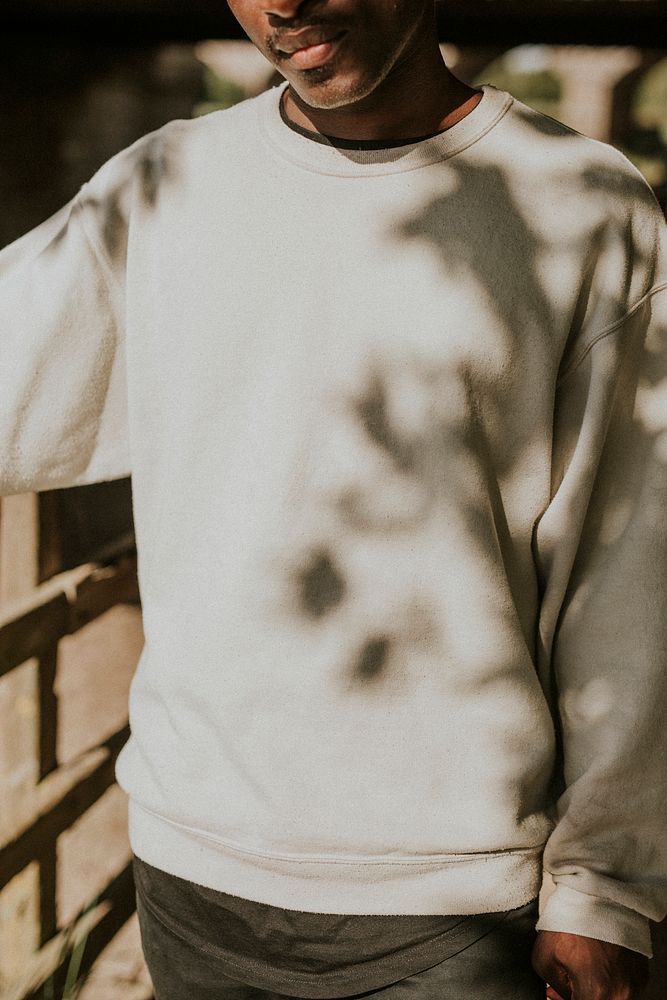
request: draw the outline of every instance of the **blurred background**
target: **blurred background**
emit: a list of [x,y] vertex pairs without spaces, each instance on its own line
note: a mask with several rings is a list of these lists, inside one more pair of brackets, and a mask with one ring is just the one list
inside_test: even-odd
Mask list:
[[[81,996],[85,1000],[148,1000],[153,991],[141,957],[129,860],[125,797],[113,780],[113,764],[127,733],[127,691],[143,642],[132,530],[131,483],[127,481],[0,499],[0,1000]],[[0,247],[52,215],[113,154],[169,120],[208,114],[257,94],[281,79],[247,41],[221,0],[4,0],[0,13],[0,131]],[[457,76],[469,83],[490,83],[589,136],[614,144],[639,167],[667,211],[667,3],[657,0],[446,0],[438,5],[444,57]],[[652,999],[667,997],[664,924],[657,930]]]

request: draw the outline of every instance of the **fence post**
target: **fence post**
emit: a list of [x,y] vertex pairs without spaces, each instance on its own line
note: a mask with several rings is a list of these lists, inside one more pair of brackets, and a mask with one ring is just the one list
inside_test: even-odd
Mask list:
[[[40,776],[40,732],[39,660],[31,659],[2,679],[0,686],[0,717],[4,721],[0,731],[0,782],[3,805],[0,815],[0,831],[4,836],[20,825]],[[1,498],[0,503],[0,604],[6,606],[29,593],[37,585],[39,578],[39,530],[38,497],[35,493]],[[20,975],[28,958],[41,943],[40,864],[33,862],[13,879],[0,893],[0,988]]]

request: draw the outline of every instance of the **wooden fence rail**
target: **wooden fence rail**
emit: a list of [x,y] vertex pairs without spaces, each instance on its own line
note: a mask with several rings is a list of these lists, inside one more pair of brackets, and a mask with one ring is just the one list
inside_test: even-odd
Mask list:
[[26,796],[25,808],[16,827],[0,841],[0,891],[36,861],[38,868],[39,905],[38,910],[40,947],[24,963],[20,977],[3,990],[0,1000],[30,1000],[44,995],[43,988],[49,982],[50,996],[61,996],[71,954],[81,940],[86,939],[80,972],[85,973],[135,911],[131,858],[127,858],[124,868],[85,906],[67,927],[58,928],[56,911],[57,839],[88,811],[115,782],[115,761],[130,732],[127,723],[102,742],[60,766],[57,760],[58,699],[54,687],[59,642],[120,603],[139,602],[134,539],[129,534],[96,553],[90,562],[55,576],[0,609],[0,683],[5,683],[28,659],[37,661],[37,707],[34,723],[39,762],[39,780]]
[[65,636],[71,634],[122,601],[139,600],[136,579],[136,560],[131,541],[125,538],[103,553],[99,554],[95,561],[58,575],[38,587],[24,599],[13,603],[9,609],[0,613],[0,677],[32,657],[44,655]]
[[[80,972],[85,973],[134,912],[134,888],[131,861],[103,889],[83,910],[80,916],[67,927],[50,939],[28,964],[25,974],[2,995],[2,1000],[36,1000],[46,982],[52,980],[53,996],[60,997],[66,978],[67,965],[72,952],[81,941],[85,939],[85,947]],[[147,991],[145,1000],[150,1000],[153,991]]]

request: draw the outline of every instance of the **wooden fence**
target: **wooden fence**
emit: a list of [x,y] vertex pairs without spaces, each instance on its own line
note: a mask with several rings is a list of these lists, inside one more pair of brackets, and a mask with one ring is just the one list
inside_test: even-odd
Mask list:
[[[29,662],[34,668],[29,698],[34,698],[33,708],[20,719],[3,719],[4,753],[16,753],[15,766],[25,771],[25,726],[31,726],[35,764],[33,788],[24,789],[2,818],[0,849],[0,892],[12,882],[22,890],[23,908],[31,910],[31,919],[20,921],[22,939],[15,941],[21,974],[5,987],[1,1000],[18,1000],[46,996],[43,987],[48,983],[50,996],[60,998],[72,950],[85,938],[82,971],[87,969],[134,912],[135,904],[130,854],[124,868],[102,888],[67,927],[58,928],[56,910],[57,838],[82,817],[114,783],[114,763],[129,734],[127,723],[100,743],[61,766],[57,758],[56,742],[59,708],[54,686],[60,641],[105,614],[117,604],[139,601],[136,571],[136,553],[132,534],[123,536],[94,554],[88,562],[39,583],[39,564],[45,560],[39,552],[39,496],[3,498],[0,510],[0,565],[5,585],[0,614],[0,685],[21,684],[18,674]],[[11,728],[22,725],[24,734],[13,743]],[[11,704],[20,704],[18,687]]]

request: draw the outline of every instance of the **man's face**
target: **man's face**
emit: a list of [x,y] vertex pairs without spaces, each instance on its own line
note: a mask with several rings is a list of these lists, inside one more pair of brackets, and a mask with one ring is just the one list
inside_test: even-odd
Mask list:
[[433,0],[289,0],[228,0],[230,8],[254,44],[281,73],[304,102],[314,108],[338,108],[360,101],[372,94],[418,41],[420,32],[428,22],[427,11],[433,16]]

